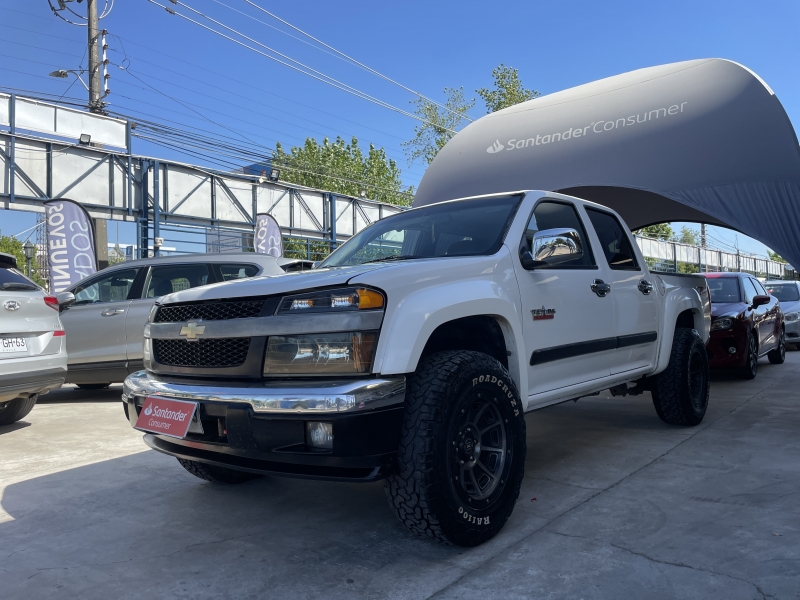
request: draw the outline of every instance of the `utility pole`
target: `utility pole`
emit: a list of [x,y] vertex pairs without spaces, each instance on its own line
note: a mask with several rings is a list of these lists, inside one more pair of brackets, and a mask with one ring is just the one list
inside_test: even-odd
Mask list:
[[703,223],[701,223],[701,243],[700,245],[705,248],[707,246],[706,229],[706,225]]
[[104,104],[102,100],[101,84],[102,78],[100,71],[99,40],[97,4],[97,0],[87,0],[88,48],[89,94],[89,108],[91,112],[98,113],[103,113]]

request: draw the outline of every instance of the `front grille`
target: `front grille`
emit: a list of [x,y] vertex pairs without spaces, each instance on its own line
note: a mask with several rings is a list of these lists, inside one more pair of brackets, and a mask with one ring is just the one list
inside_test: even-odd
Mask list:
[[263,298],[254,300],[245,300],[214,302],[198,304],[169,305],[161,306],[157,311],[154,322],[158,323],[167,322],[183,322],[191,320],[222,320],[257,317],[260,313],[264,302]]
[[153,346],[156,362],[162,365],[180,367],[237,367],[242,365],[247,358],[251,338],[220,338],[218,339],[203,339],[192,342],[180,339],[153,339]]

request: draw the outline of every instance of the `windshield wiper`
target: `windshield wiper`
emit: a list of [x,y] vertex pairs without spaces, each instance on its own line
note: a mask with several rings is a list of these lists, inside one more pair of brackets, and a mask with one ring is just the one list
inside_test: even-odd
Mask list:
[[384,257],[371,260],[367,261],[363,264],[391,261],[400,260],[404,260],[418,258],[420,257],[409,255],[390,255]]
[[7,282],[0,285],[0,290],[38,290],[39,288],[32,284],[21,282]]

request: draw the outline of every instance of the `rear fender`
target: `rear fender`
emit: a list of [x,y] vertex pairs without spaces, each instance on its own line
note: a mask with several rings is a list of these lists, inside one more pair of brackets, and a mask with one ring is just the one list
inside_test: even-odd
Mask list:
[[675,331],[679,315],[685,311],[691,311],[695,328],[703,340],[704,344],[708,342],[710,325],[703,311],[704,303],[696,289],[685,287],[674,287],[666,292],[663,305],[664,309],[663,316],[663,329],[660,341],[657,367],[654,373],[660,373],[667,368],[670,356]]

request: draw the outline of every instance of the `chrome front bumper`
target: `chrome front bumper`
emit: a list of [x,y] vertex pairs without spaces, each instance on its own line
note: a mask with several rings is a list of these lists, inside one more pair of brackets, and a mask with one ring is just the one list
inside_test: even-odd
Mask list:
[[209,382],[208,386],[178,382],[171,378],[163,378],[144,371],[140,371],[128,376],[124,383],[122,400],[127,403],[137,397],[157,396],[210,403],[230,404],[235,403],[249,404],[256,414],[309,414],[318,415],[369,410],[401,405],[405,398],[406,382],[403,376],[368,379],[340,380],[314,380],[246,383],[232,382]]

